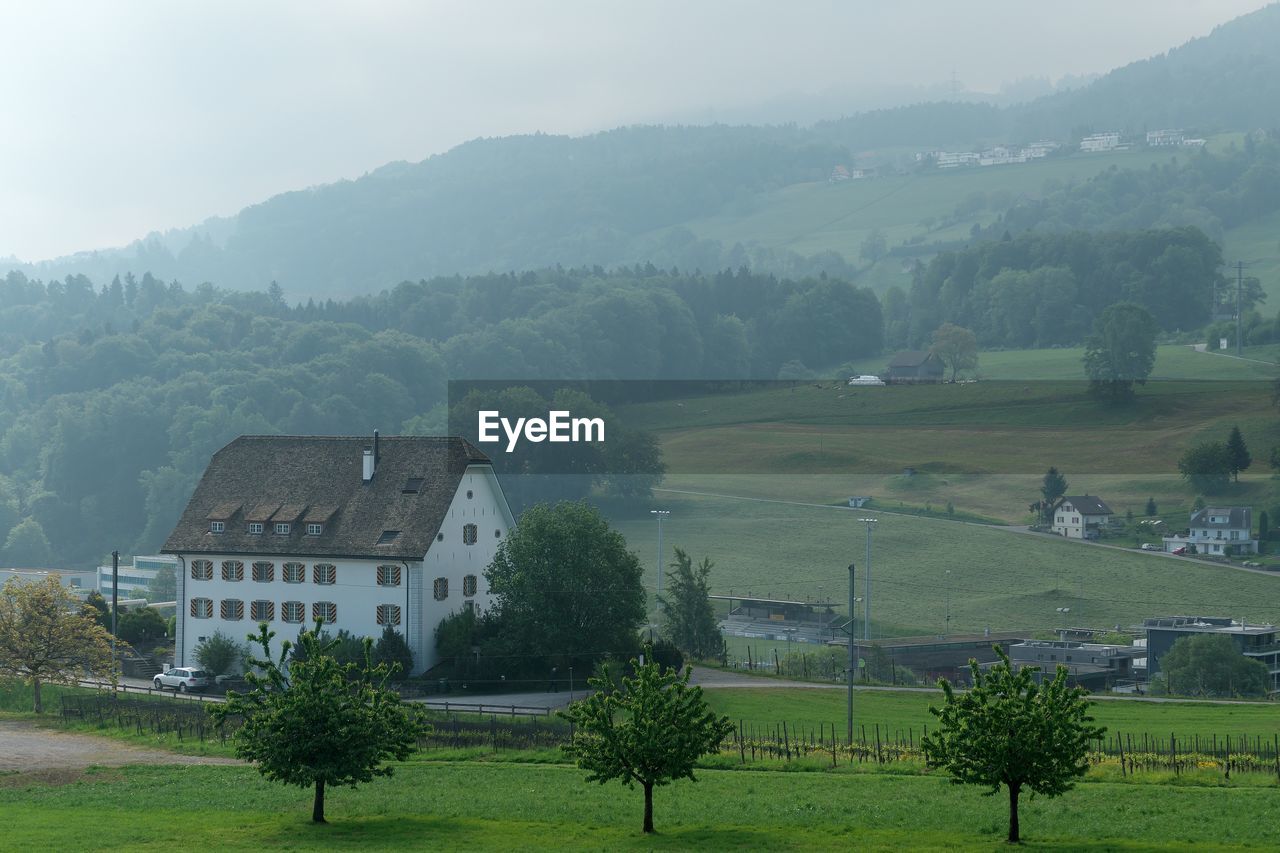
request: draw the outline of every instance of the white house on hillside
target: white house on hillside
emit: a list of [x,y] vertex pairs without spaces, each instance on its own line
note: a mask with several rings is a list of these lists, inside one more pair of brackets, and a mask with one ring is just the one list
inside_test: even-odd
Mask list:
[[1206,507],[1191,514],[1188,534],[1164,537],[1164,551],[1170,551],[1192,545],[1196,553],[1214,555],[1237,554],[1256,554],[1258,550],[1258,539],[1252,537],[1252,515],[1250,507]]
[[179,560],[176,665],[193,665],[195,647],[218,630],[241,641],[265,621],[281,640],[294,638],[302,627],[322,617],[330,631],[377,637],[388,624],[404,636],[414,656],[415,675],[437,663],[433,631],[444,617],[465,607],[485,609],[490,602],[483,572],[515,522],[487,457],[465,439],[446,437],[377,437],[352,437],[242,436],[215,453],[179,522],[161,550]]
[[1109,522],[1112,511],[1102,500],[1094,496],[1064,496],[1053,510],[1053,531],[1067,538],[1090,539],[1098,538],[1100,529],[1106,526]]

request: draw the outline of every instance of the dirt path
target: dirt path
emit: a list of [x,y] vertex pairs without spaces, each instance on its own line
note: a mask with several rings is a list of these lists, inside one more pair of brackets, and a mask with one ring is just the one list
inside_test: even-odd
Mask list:
[[45,728],[28,721],[0,720],[0,772],[29,771],[97,766],[120,766],[132,764],[239,764],[233,758],[182,755],[164,750],[141,747],[110,738]]

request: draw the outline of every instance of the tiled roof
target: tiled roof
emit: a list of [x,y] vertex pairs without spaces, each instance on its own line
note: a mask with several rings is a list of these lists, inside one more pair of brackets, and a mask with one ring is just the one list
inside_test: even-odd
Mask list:
[[[489,458],[464,439],[451,437],[382,437],[379,443],[379,459],[373,479],[366,484],[362,478],[363,452],[373,441],[367,437],[242,436],[215,453],[180,519],[162,549],[166,553],[209,553],[422,559],[439,529],[468,464],[489,464]],[[294,521],[301,516],[306,523],[324,524],[322,535],[307,536],[304,524],[294,525],[288,535],[276,535],[268,525],[264,534],[248,534],[247,521]],[[224,533],[213,534],[208,523],[219,512],[228,513]],[[402,531],[391,545],[375,545],[386,529]],[[423,478],[422,488],[414,494],[401,491],[409,478]]]
[[1061,499],[1061,503],[1069,503],[1083,515],[1112,515],[1112,511],[1099,497],[1085,495],[1087,496],[1066,496]]
[[[1192,514],[1190,524],[1191,528],[1216,529],[1248,529],[1252,528],[1251,507],[1207,507]],[[1224,522],[1211,522],[1209,518],[1224,518],[1228,520]]]

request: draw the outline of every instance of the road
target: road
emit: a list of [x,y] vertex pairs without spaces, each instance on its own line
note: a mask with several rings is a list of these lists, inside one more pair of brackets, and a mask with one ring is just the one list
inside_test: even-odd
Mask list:
[[0,720],[0,771],[34,771],[84,768],[92,766],[121,766],[135,764],[239,764],[233,759],[218,757],[183,755],[164,750],[141,747],[108,737],[69,732],[43,727],[32,721],[20,720]]

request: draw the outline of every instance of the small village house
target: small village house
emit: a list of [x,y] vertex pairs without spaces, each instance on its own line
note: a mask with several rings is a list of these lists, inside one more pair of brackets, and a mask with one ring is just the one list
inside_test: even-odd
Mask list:
[[884,379],[888,382],[941,382],[944,374],[945,366],[941,358],[929,351],[903,351],[894,356],[888,365]]
[[1064,496],[1057,504],[1052,513],[1052,531],[1067,538],[1086,539],[1095,539],[1099,537],[1101,530],[1109,524],[1112,511],[1101,499],[1095,496]]
[[1188,552],[1210,555],[1241,555],[1258,553],[1259,540],[1252,536],[1252,511],[1250,507],[1206,507],[1191,514],[1188,532],[1164,537],[1164,550],[1170,552],[1186,546]]

